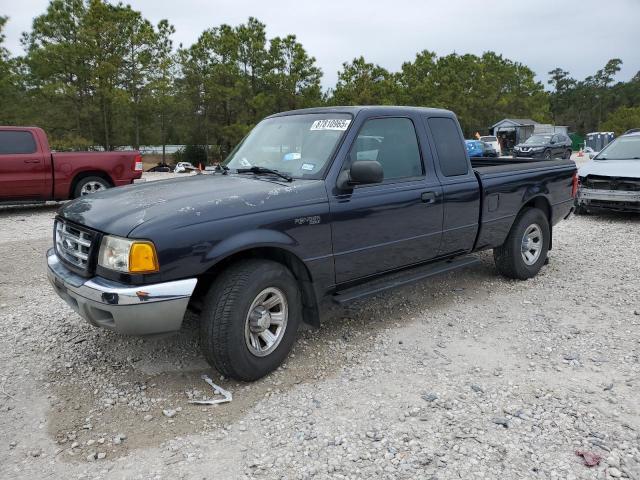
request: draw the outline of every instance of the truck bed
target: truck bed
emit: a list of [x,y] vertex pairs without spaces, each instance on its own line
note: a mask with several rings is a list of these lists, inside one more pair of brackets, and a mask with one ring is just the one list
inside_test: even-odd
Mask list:
[[542,159],[526,158],[497,157],[476,157],[470,159],[472,167],[476,173],[482,175],[496,173],[519,172],[525,170],[545,169],[549,168],[558,167],[575,166],[574,161],[561,159],[547,160]]
[[573,200],[570,196],[573,178],[576,168],[574,161],[561,159],[555,160],[520,158],[492,158],[480,157],[471,159],[471,164],[481,189],[482,204],[480,214],[480,229],[475,249],[492,248],[503,243],[519,211],[528,198],[536,197],[542,193],[546,199],[536,206],[548,212],[550,222],[552,226],[562,219],[570,210]]

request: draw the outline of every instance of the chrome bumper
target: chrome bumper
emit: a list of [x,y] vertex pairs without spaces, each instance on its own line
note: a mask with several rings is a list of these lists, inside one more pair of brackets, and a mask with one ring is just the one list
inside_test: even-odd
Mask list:
[[640,202],[640,192],[617,190],[604,190],[594,189],[580,188],[578,192],[578,201],[587,201],[594,200],[622,202]]
[[190,298],[197,282],[195,278],[148,285],[132,286],[97,277],[86,279],[67,269],[59,260],[52,248],[47,253],[47,277],[58,295],[75,311],[92,325],[105,328],[125,334],[136,335],[154,334],[179,330]]

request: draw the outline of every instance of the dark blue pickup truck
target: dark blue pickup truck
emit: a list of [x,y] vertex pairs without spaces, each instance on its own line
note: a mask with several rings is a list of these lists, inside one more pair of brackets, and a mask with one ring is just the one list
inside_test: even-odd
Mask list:
[[525,279],[535,276],[546,262],[554,225],[570,214],[577,188],[576,166],[572,161],[487,158],[469,159],[457,119],[451,111],[425,108],[372,106],[305,109],[273,115],[259,123],[215,172],[179,179],[128,186],[82,197],[62,207],[55,221],[54,248],[47,253],[48,277],[59,295],[90,324],[129,334],[148,334],[179,330],[187,307],[201,314],[201,346],[206,359],[224,375],[243,380],[257,379],[276,368],[287,356],[301,321],[317,327],[325,301],[343,303],[478,262],[470,253],[493,248],[497,271],[510,278]]

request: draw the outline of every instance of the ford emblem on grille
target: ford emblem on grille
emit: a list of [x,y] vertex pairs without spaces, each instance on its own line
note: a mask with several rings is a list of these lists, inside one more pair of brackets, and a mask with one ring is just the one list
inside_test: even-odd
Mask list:
[[56,222],[55,240],[56,250],[60,258],[67,263],[86,272],[89,267],[89,257],[91,250],[93,238],[96,236],[91,233],[60,220]]

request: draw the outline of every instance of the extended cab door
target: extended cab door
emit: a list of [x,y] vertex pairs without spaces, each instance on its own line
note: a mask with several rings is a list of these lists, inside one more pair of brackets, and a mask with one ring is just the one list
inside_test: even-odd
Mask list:
[[348,168],[355,160],[375,160],[381,163],[384,173],[384,181],[379,184],[355,186],[352,191],[338,192],[330,198],[332,220],[332,233],[336,278],[338,284],[386,271],[429,260],[437,255],[440,244],[443,214],[441,188],[430,162],[425,164],[420,144],[427,142],[424,132],[417,123],[419,118],[400,117],[372,117],[363,123],[341,168]]
[[479,183],[471,166],[465,146],[463,136],[458,123],[454,117],[446,117],[425,117],[430,142],[434,147],[436,159],[436,169],[443,189],[443,231],[440,252],[440,256],[448,256],[469,252],[473,247],[477,234],[479,226],[481,192]]
[[0,200],[46,200],[50,196],[49,185],[46,180],[49,166],[32,132],[28,130],[0,129]]

